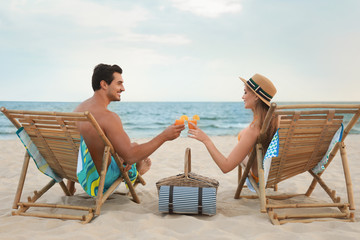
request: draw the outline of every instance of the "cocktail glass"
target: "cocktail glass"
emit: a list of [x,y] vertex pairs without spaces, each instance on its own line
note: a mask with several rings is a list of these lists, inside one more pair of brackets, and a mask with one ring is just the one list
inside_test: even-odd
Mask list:
[[195,120],[191,119],[193,120],[188,120],[188,128],[191,129],[195,129],[195,127],[190,123],[193,123],[196,127],[197,125],[197,120]]

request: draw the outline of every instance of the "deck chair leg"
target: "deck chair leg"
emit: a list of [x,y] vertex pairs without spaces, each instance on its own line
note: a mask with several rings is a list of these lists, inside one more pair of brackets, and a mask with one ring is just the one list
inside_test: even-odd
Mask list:
[[[34,194],[31,198],[29,195],[28,200],[29,203],[33,203],[35,202],[45,193],[53,186],[54,186],[56,182],[53,179],[39,191],[34,191]],[[13,215],[20,215],[25,212],[31,207],[29,206],[23,206],[23,205],[20,201],[16,204],[22,206],[16,211],[12,212]]]
[[64,192],[66,196],[72,196],[72,195],[67,187],[63,181],[62,181],[60,182],[59,183],[59,184]]
[[103,202],[103,200],[102,202],[105,179],[107,170],[108,161],[110,157],[110,147],[108,146],[106,146],[104,150],[104,153],[102,163],[102,167],[100,175],[100,181],[97,195],[96,202],[95,215],[99,215],[100,213],[100,209]]
[[43,187],[40,191],[34,191],[34,196],[32,198],[28,197],[28,201],[31,202],[35,202],[37,200],[44,194],[52,187],[54,186],[56,182],[52,179],[53,180],[50,180],[48,184]]
[[[320,177],[320,176],[314,173],[310,170],[308,172],[314,177],[314,181],[315,179],[319,184],[329,196],[335,204],[336,203],[340,203],[340,197],[336,197],[336,192],[335,190],[331,190],[326,184]],[[343,211],[343,206],[342,206],[338,208],[341,209],[339,210]]]
[[257,157],[258,172],[259,182],[259,191],[260,207],[260,211],[264,213],[266,212],[266,203],[265,188],[264,171],[262,162],[263,158],[263,156],[262,151],[263,151],[261,143],[256,145]]
[[[136,188],[138,184],[146,185],[146,182],[145,181],[140,174],[139,172],[138,175],[133,185],[134,190]],[[126,193],[124,193],[124,195],[131,196],[131,192],[130,191]]]
[[280,225],[280,223],[277,217],[277,215],[278,214],[274,213],[273,209],[269,209],[268,211],[268,215],[270,219],[270,221],[271,221],[273,225]]
[[239,185],[241,180],[242,174],[242,168],[240,164],[238,166],[238,179],[237,184]]
[[[140,200],[135,191],[136,186],[140,183],[143,185],[147,184],[146,183],[142,177],[140,176],[142,175],[138,175],[136,180],[135,181],[133,185],[129,178],[126,172],[125,172],[124,176],[120,182],[123,181],[126,183],[129,190],[129,192],[125,193],[118,193],[122,195],[130,196],[132,197],[134,202],[139,203],[140,203]],[[126,173],[126,177],[125,175]]]
[[146,185],[146,183],[142,176],[139,174],[136,181],[137,184],[140,183],[143,185]]
[[135,191],[134,187],[129,178],[127,174],[128,173],[124,173],[127,175],[124,176],[124,180],[127,182],[129,190],[133,198],[134,202],[139,203],[140,203],[140,200],[137,195]]
[[342,142],[340,150],[343,168],[345,177],[346,185],[347,190],[348,200],[350,204],[350,210],[355,210],[355,204],[354,202],[353,189],[350,174],[347,155],[346,149],[346,145]]
[[[325,166],[325,168],[329,165],[335,156],[340,147],[340,142],[336,144],[331,152],[329,156],[328,162]],[[310,197],[310,196],[314,190],[316,186],[317,183],[316,179],[313,179],[313,180],[307,191],[306,190],[305,196]],[[321,176],[323,172],[322,172],[318,174],[319,178]]]
[[318,182],[314,179],[313,179],[308,189],[305,194],[305,196],[310,197],[310,196],[314,190],[317,183]]
[[18,209],[18,204],[20,201],[21,196],[25,180],[28,167],[29,163],[30,156],[26,150],[26,152],[24,158],[23,166],[21,171],[20,178],[18,184],[17,190],[15,196],[15,197],[12,208],[14,209]]
[[[138,197],[136,193],[133,185],[132,182],[131,182],[127,172],[125,172],[125,170],[120,159],[116,153],[112,153],[115,160],[121,172],[122,176],[122,177],[124,181],[127,185],[131,195],[133,197],[133,201],[137,203],[140,203],[140,199]],[[144,183],[143,179],[142,180]]]
[[245,183],[246,177],[249,172],[250,166],[248,167],[246,167],[243,174],[242,175],[241,180],[240,178],[240,183],[239,183],[234,197],[235,199],[239,199],[240,197],[240,195]]
[[[146,185],[146,182],[145,181],[140,174],[139,172],[138,175],[133,185],[134,190],[136,188],[138,184]],[[130,191],[126,193],[123,193],[128,196],[131,196],[131,192]]]
[[140,174],[139,172],[138,175],[133,185],[134,187],[135,188],[136,188],[138,184],[146,185],[146,182],[145,181]]
[[257,151],[253,151],[250,156],[249,160],[243,173],[242,174],[240,182],[238,185],[234,198],[237,199],[241,198],[240,197],[240,194],[245,183],[246,178],[248,175],[250,171],[250,169],[253,164],[255,160],[255,153]]

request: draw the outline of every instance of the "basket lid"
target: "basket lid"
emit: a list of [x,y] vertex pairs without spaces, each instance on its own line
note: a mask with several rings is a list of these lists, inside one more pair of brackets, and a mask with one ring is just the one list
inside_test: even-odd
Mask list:
[[162,179],[157,182],[156,185],[158,189],[163,185],[183,186],[200,187],[212,187],[216,188],[219,186],[219,182],[217,180],[207,177],[202,176],[191,172],[191,149],[187,148],[185,152],[184,171],[184,173]]

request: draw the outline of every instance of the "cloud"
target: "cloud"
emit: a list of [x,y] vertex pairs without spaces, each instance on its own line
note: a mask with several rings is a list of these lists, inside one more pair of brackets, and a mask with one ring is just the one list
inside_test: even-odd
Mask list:
[[[180,34],[145,34],[136,32],[136,27],[140,26],[148,21],[152,18],[152,14],[149,10],[137,5],[129,6],[119,4],[115,5],[109,5],[81,0],[64,1],[54,0],[50,2],[41,0],[37,1],[30,1],[25,0],[21,1],[0,2],[0,30],[6,28],[6,31],[22,31],[27,38],[26,46],[30,45],[38,49],[36,46],[43,46],[45,41],[53,41],[57,42],[63,40],[71,39],[71,44],[78,41],[82,42],[86,39],[96,39],[99,43],[118,42],[143,42],[173,45],[183,45],[188,44],[192,41],[187,37]],[[64,36],[72,36],[68,39]],[[10,45],[12,40],[8,39]]]
[[125,34],[122,36],[118,38],[110,38],[105,41],[107,41],[111,42],[116,41],[139,42],[143,42],[158,43],[162,44],[179,45],[183,45],[191,43],[191,40],[185,36],[177,34],[161,34],[156,35],[152,34],[146,34],[128,33],[130,34]]
[[237,13],[241,11],[242,7],[239,0],[171,0],[174,7],[179,9],[183,11],[187,11],[199,16],[210,18],[214,18],[218,17],[223,14],[230,13]]
[[48,25],[49,21],[44,21],[45,17],[51,20],[62,20],[58,23],[68,22],[78,26],[95,28],[99,27],[117,29],[118,31],[122,31],[133,28],[141,22],[145,21],[149,18],[150,14],[146,9],[136,6],[129,9],[124,9],[119,6],[113,6],[81,0],[65,1],[58,0],[48,1],[41,0],[37,1],[22,0],[24,1],[15,1],[3,2],[0,4],[2,15],[6,15],[13,24],[19,23],[29,25],[34,23]]

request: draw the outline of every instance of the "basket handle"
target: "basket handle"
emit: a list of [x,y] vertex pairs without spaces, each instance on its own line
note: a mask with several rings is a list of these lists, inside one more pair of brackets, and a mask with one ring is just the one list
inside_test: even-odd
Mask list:
[[184,173],[186,178],[188,177],[188,173],[191,172],[191,150],[190,148],[186,148],[185,154],[184,169]]

